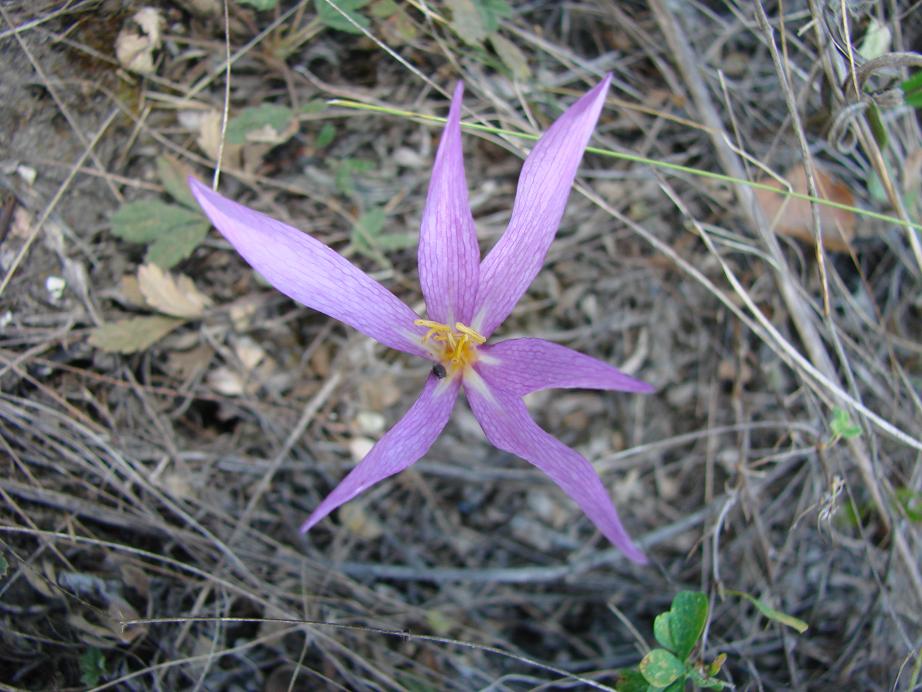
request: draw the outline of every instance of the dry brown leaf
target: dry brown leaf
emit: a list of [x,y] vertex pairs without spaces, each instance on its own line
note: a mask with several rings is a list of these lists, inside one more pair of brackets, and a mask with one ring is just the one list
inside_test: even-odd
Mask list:
[[212,160],[216,160],[220,151],[222,155],[222,163],[225,167],[240,168],[242,146],[225,143],[222,152],[221,147],[223,114],[216,110],[210,110],[198,119],[199,134],[198,132],[197,143],[204,153]]
[[352,533],[358,537],[365,540],[374,540],[383,535],[384,528],[380,522],[372,515],[364,509],[363,505],[356,503],[349,503],[339,509],[339,518],[342,525]]
[[212,302],[208,296],[200,292],[190,278],[181,274],[175,277],[151,262],[141,266],[138,271],[138,287],[148,304],[164,314],[182,318],[199,318]]
[[89,344],[106,352],[123,353],[127,354],[144,350],[182,324],[184,320],[160,315],[155,315],[121,320],[104,324],[94,329],[89,338]]
[[[811,204],[805,200],[788,198],[783,194],[778,194],[767,190],[755,189],[756,200],[776,232],[812,245],[815,241]],[[825,249],[832,252],[847,252],[856,230],[857,218],[853,212],[821,205],[819,211],[822,228],[822,241]],[[817,165],[815,178],[820,197],[834,202],[851,206],[855,205],[854,196],[846,184]],[[799,164],[783,174],[793,191],[802,194],[808,194],[807,176],[803,165]],[[758,182],[783,190],[787,188],[772,178],[763,178]]]
[[169,354],[163,368],[172,376],[182,381],[186,381],[199,375],[208,366],[214,353],[213,349],[207,344],[202,344],[188,350],[174,351]]
[[33,229],[32,216],[27,210],[20,206],[18,206],[14,209],[11,227],[11,236],[17,238],[26,239],[32,235]]
[[140,290],[138,279],[135,275],[127,274],[121,277],[118,290],[119,296],[123,303],[135,307],[147,307],[147,303],[143,295]]
[[250,337],[241,337],[234,345],[234,352],[246,371],[251,371],[266,358],[266,351]]
[[116,56],[120,64],[128,70],[145,75],[155,72],[154,53],[162,46],[162,29],[163,19],[159,10],[151,7],[144,7],[134,14],[129,22],[118,34],[115,45]]
[[219,366],[208,373],[207,382],[210,388],[223,395],[228,396],[238,396],[244,394],[246,390],[246,384],[242,376],[227,366]]

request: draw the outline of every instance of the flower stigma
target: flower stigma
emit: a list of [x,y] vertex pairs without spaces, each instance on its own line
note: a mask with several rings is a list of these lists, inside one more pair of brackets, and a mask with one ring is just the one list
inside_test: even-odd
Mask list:
[[447,374],[451,376],[473,364],[478,359],[477,346],[485,343],[487,339],[473,329],[457,321],[453,328],[449,325],[429,320],[418,319],[414,321],[415,325],[425,327],[428,331],[422,338],[422,342],[447,370]]

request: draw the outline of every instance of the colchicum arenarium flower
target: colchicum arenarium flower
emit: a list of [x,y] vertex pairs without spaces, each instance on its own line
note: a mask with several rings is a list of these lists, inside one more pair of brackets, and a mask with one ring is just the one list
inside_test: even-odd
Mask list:
[[461,387],[488,440],[498,448],[523,458],[542,470],[576,502],[603,534],[632,560],[645,563],[645,556],[630,540],[596,471],[585,458],[543,430],[532,420],[521,397],[547,388],[584,388],[647,393],[653,388],[605,363],[548,341],[528,337],[487,343],[538,273],[559,225],[580,160],[601,111],[610,81],[610,75],[570,107],[539,140],[522,167],[509,227],[481,262],[463,166],[460,121],[463,86],[457,85],[437,154],[421,224],[418,252],[419,277],[428,315],[423,320],[385,287],[310,235],[218,195],[196,180],[189,180],[193,194],[216,228],[269,283],[295,301],[340,320],[385,345],[434,363],[418,400],[311,514],[301,529],[307,531],[328,514],[378,482],[409,467],[426,453],[446,425]]

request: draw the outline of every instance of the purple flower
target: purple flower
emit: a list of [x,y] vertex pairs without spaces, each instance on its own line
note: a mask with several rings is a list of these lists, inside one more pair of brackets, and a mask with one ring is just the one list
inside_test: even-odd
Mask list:
[[463,166],[460,121],[463,86],[458,83],[436,157],[421,225],[418,258],[420,281],[428,313],[424,321],[382,285],[313,237],[214,193],[197,180],[189,179],[192,192],[212,222],[249,264],[280,291],[300,303],[346,323],[387,346],[435,363],[416,402],[316,509],[301,528],[305,532],[334,510],[376,483],[409,467],[426,453],[446,425],[461,387],[488,440],[500,449],[522,457],[551,477],[582,509],[605,536],[635,562],[646,562],[644,554],[631,542],[597,473],[586,459],[534,424],[521,397],[546,388],[585,388],[649,393],[652,388],[607,364],[554,343],[532,338],[511,339],[487,346],[486,342],[514,307],[540,269],[559,224],[582,155],[599,116],[610,82],[610,75],[568,109],[539,140],[523,165],[509,226],[490,253],[481,262]]

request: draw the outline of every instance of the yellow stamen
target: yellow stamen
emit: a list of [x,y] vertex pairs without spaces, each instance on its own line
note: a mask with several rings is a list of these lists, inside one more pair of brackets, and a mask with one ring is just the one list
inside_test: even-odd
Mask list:
[[415,325],[424,327],[428,330],[422,338],[423,344],[430,344],[433,353],[451,374],[463,369],[477,360],[477,351],[476,346],[484,343],[487,339],[474,330],[460,322],[456,322],[453,329],[449,325],[429,320],[418,319],[414,321]]
[[469,337],[479,345],[484,343],[487,339],[471,328],[466,326],[460,322],[456,322],[455,326],[455,330]]

